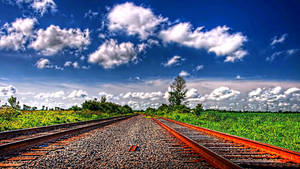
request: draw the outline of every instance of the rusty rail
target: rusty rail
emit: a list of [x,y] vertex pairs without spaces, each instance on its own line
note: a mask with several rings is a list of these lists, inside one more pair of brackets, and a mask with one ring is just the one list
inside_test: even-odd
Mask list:
[[[38,127],[28,128],[13,130],[6,131],[0,132],[0,139],[5,139],[13,137],[19,135],[29,135],[33,133],[40,132],[48,131],[51,130],[59,128],[64,128],[73,126],[86,124],[94,122],[100,122],[106,120],[112,119],[118,117],[109,117],[111,118],[99,119],[84,121],[76,122],[60,124],[46,126]],[[121,117],[123,116],[118,116]]]
[[196,152],[206,159],[208,163],[210,163],[213,167],[223,169],[241,169],[241,167],[222,157],[208,149],[200,145],[194,141],[176,131],[165,124],[156,119],[153,119],[155,122],[164,128],[177,138],[189,146]]
[[175,123],[179,125],[183,126],[199,131],[206,133],[210,135],[213,135],[220,138],[224,138],[222,139],[233,141],[233,142],[243,144],[249,147],[255,148],[268,153],[275,154],[288,161],[290,161],[296,163],[300,163],[300,153],[290,150],[275,146],[259,142],[240,137],[224,133],[212,130],[205,128],[192,125],[184,123],[169,119],[165,118],[161,118],[161,119]]
[[18,152],[26,149],[33,146],[37,146],[50,141],[56,140],[67,135],[71,135],[76,133],[93,129],[99,127],[104,126],[123,120],[124,120],[137,115],[128,115],[130,116],[115,117],[101,120],[99,123],[93,123],[92,125],[88,125],[81,127],[71,129],[62,131],[63,132],[58,132],[45,135],[27,139],[6,144],[0,145],[0,159],[6,158],[4,157],[13,153]]

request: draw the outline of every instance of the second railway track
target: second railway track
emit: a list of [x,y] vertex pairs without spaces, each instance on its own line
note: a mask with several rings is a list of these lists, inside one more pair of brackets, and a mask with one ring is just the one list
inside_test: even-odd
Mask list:
[[227,134],[203,128],[183,123],[168,119],[162,118],[157,119],[152,119],[157,123],[163,127],[167,130],[177,138],[186,144],[190,147],[197,153],[205,159],[213,166],[217,168],[269,168],[300,168],[300,153],[293,151],[270,145],[250,140]]
[[68,135],[72,135],[76,134],[96,128],[114,123],[123,120],[130,118],[135,115],[131,115],[129,116],[125,116],[103,119],[80,122],[65,124],[49,126],[17,130],[4,132],[0,132],[0,162],[12,156],[17,154],[22,151],[43,145],[44,145],[48,142],[54,141],[64,137]]

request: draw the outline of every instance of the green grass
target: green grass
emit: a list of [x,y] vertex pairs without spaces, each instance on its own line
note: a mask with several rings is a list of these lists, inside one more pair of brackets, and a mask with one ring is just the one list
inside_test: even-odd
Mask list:
[[58,124],[90,120],[106,118],[114,116],[119,116],[121,115],[114,114],[102,113],[98,112],[84,111],[77,112],[71,111],[18,111],[8,108],[3,108],[5,109],[0,109],[0,131],[15,130],[15,129],[28,128]]
[[168,113],[161,115],[164,117],[183,122],[207,128],[219,131],[246,138],[289,149],[300,152],[300,113],[252,113],[222,112],[206,111],[197,116],[193,114],[173,113]]

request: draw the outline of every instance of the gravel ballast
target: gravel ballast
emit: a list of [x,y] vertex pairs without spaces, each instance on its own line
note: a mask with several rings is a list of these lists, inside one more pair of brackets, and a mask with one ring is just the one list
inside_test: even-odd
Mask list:
[[[102,128],[96,129],[92,131],[84,137],[74,141],[70,142],[70,144],[59,150],[49,152],[48,154],[28,163],[21,168],[212,168],[204,161],[193,163],[189,162],[191,157],[186,157],[186,154],[176,150],[173,146],[178,144],[179,142],[162,128],[150,119],[142,116],[137,116]],[[137,151],[132,152],[128,151],[131,145],[138,145]]]

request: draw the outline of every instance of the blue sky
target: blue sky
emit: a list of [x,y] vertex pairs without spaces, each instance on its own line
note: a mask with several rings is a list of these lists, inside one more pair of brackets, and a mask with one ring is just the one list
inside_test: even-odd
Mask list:
[[[184,76],[190,90],[188,98],[191,107],[198,103],[203,103],[206,108],[263,110],[272,107],[274,111],[280,110],[299,111],[300,93],[300,77],[299,73],[300,61],[300,50],[299,1],[198,1],[89,1],[75,0],[71,2],[63,0],[0,0],[0,9],[2,13],[0,17],[0,92],[1,105],[11,94],[19,97],[22,103],[39,106],[44,105],[51,107],[56,105],[64,107],[80,103],[85,100],[104,95],[109,96],[111,101],[123,104],[128,104],[134,108],[156,107],[160,104],[166,102],[168,86],[177,75]],[[237,100],[243,100],[237,104]]]

